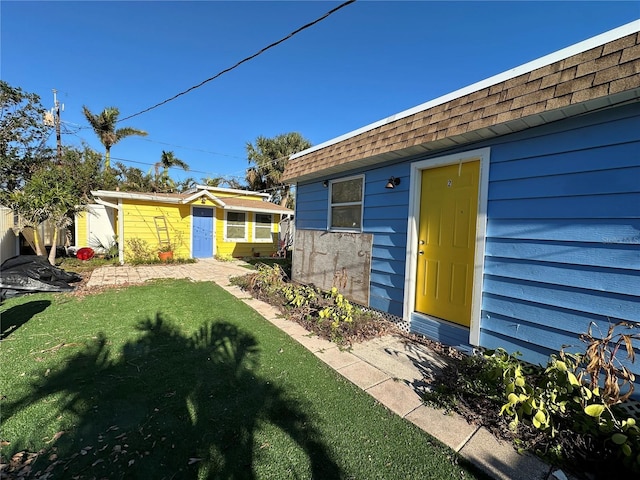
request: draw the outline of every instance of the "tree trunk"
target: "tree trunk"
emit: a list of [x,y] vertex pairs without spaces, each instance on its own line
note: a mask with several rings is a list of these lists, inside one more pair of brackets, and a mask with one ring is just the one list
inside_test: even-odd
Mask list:
[[41,256],[45,256],[46,251],[43,247],[38,228],[33,228],[34,243],[36,248],[36,255]]
[[54,266],[55,266],[55,262],[57,246],[58,236],[58,228],[54,226],[54,229],[52,243],[51,249],[49,253],[48,259],[50,264]]
[[287,186],[283,186],[282,189],[282,194],[280,204],[281,206],[286,207],[288,203],[290,195],[290,188]]

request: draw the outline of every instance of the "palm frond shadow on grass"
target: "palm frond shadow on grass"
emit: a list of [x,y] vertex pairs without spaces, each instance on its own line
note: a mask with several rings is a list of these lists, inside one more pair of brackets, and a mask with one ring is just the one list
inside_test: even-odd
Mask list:
[[56,456],[41,455],[32,471],[49,469],[67,478],[229,478],[256,478],[252,467],[261,449],[256,448],[255,434],[266,422],[281,430],[307,455],[309,470],[304,476],[310,478],[341,478],[341,473],[314,425],[313,413],[300,400],[291,398],[279,387],[259,377],[254,368],[259,352],[255,337],[222,320],[205,322],[194,335],[186,336],[158,313],[154,319],[148,319],[138,324],[139,338],[124,345],[119,355],[112,355],[107,337],[103,333],[91,344],[68,360],[62,369],[33,384],[30,395],[5,408],[5,416],[51,395],[62,395],[62,400],[56,414],[72,412],[77,421],[74,428],[60,437],[55,444]]
[[7,310],[2,313],[2,320],[0,323],[0,339],[6,338],[12,333],[27,322],[34,316],[46,310],[52,303],[48,300],[39,300],[17,305]]

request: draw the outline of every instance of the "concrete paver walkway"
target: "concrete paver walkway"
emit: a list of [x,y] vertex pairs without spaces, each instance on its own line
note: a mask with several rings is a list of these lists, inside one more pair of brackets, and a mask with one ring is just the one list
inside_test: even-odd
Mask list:
[[358,344],[348,351],[342,351],[333,343],[312,335],[297,323],[281,318],[277,309],[259,300],[249,297],[247,293],[229,283],[229,278],[248,273],[242,262],[221,262],[211,259],[204,259],[192,264],[129,266],[106,266],[95,270],[87,284],[88,288],[109,285],[122,285],[145,282],[150,279],[163,278],[189,278],[195,281],[212,281],[253,308],[265,318],[303,345],[336,371],[368,393],[392,411],[436,438],[495,478],[502,480],[521,480],[554,478],[550,467],[534,456],[518,454],[510,444],[498,441],[487,429],[468,424],[462,417],[455,414],[447,414],[424,405],[418,393],[425,377],[445,366],[445,361],[427,347],[409,342],[405,339],[391,335]]

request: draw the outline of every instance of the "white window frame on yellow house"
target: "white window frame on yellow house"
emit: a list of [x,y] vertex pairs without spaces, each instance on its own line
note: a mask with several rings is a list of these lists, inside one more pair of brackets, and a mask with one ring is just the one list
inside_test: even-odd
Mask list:
[[[233,242],[248,242],[248,212],[244,211],[225,211],[224,234],[224,241]],[[244,215],[243,227],[244,225],[244,237],[228,237],[229,217],[230,214]],[[236,222],[239,224],[231,226],[240,226],[239,223],[241,222]]]
[[[273,214],[270,213],[254,212],[253,217],[253,229],[252,233],[253,237],[253,241],[257,243],[273,243],[273,232],[274,220]],[[258,215],[262,215],[269,218],[268,224],[269,238],[258,238],[257,235],[258,229],[265,230],[267,229],[267,225],[262,221],[259,226],[258,221]]]

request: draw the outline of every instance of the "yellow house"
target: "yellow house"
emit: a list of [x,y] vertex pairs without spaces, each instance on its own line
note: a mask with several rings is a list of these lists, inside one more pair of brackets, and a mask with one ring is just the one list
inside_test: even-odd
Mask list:
[[[181,193],[143,193],[99,190],[91,192],[97,205],[76,218],[76,246],[93,246],[97,243],[106,246],[117,235],[120,263],[135,257],[136,249],[144,248],[156,251],[171,250],[176,258],[207,258],[217,256],[229,257],[270,256],[278,251],[278,228],[281,217],[294,214],[290,209],[268,202],[269,195],[250,191],[197,185],[194,189]],[[108,231],[112,232],[111,239],[103,240]],[[98,225],[104,229],[98,233]]]

